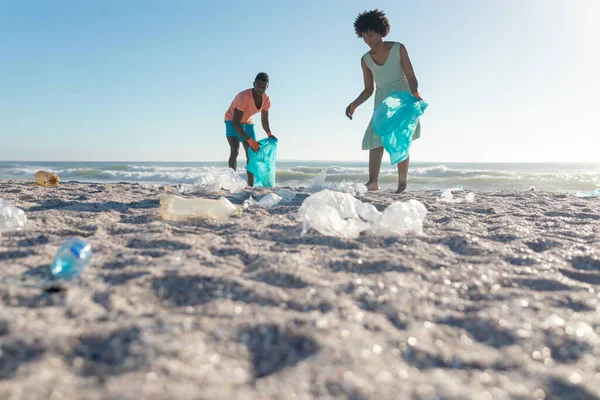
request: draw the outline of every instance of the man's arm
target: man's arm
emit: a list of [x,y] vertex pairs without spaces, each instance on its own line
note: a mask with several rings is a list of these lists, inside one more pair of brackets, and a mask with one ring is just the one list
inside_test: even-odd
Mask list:
[[414,70],[407,51],[406,47],[401,43],[400,50],[400,56],[401,64],[408,82],[411,93],[417,97],[421,98],[418,94],[418,81],[415,75]]
[[262,127],[269,137],[273,136],[272,135],[269,122],[268,115],[268,111],[263,111],[265,110],[261,111],[261,119]]
[[252,139],[246,134],[246,133],[242,127],[241,124],[241,120],[243,116],[243,111],[240,110],[236,108],[234,108],[232,121],[232,125],[236,131],[240,136],[246,140]]

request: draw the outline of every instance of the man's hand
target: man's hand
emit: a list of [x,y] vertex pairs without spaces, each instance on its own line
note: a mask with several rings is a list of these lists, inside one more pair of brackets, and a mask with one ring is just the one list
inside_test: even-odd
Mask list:
[[251,138],[249,138],[247,142],[248,142],[249,146],[256,152],[258,152],[260,147],[259,143],[255,140]]
[[352,120],[353,115],[356,109],[356,107],[353,102],[346,108],[346,116],[351,120]]
[[275,137],[271,132],[268,132],[267,135],[270,139],[271,138],[277,139],[276,135]]

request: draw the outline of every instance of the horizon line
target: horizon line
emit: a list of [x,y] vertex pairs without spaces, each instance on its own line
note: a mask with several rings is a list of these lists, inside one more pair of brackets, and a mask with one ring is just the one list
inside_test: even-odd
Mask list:
[[[39,163],[222,163],[226,164],[227,160],[211,161],[202,161],[178,160],[166,161],[146,160],[142,161],[122,160],[94,160],[90,161],[74,160],[0,160],[0,163],[8,163],[13,162],[22,163],[26,162]],[[437,160],[433,161],[429,160],[411,160],[411,162],[420,163],[473,164],[600,164],[600,162],[588,161],[503,161],[463,161]],[[330,160],[320,159],[316,160],[302,159],[281,159],[276,162],[309,162],[332,163],[340,162],[341,163],[368,163],[368,160]]]

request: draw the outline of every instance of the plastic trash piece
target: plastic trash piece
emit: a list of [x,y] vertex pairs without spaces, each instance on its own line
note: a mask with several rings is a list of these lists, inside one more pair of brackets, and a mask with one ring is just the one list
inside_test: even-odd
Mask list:
[[367,188],[364,184],[358,183],[353,183],[344,181],[340,183],[329,183],[325,182],[327,176],[326,171],[322,171],[321,173],[314,177],[310,184],[306,187],[305,191],[309,193],[314,193],[322,190],[327,189],[338,192],[349,193],[353,195],[359,195],[363,194],[367,192]]
[[258,152],[248,148],[249,161],[246,167],[246,170],[254,175],[254,187],[265,187],[270,188],[275,186],[276,178],[276,156],[278,139],[273,137],[268,137],[258,141],[260,148]]
[[274,193],[269,193],[259,200],[258,205],[259,205],[267,209],[273,208],[277,205],[282,201],[282,197],[281,197]]
[[326,236],[334,236],[346,238],[356,238],[363,232],[370,231],[375,234],[386,235],[400,235],[412,231],[422,233],[422,224],[427,212],[425,206],[416,200],[411,200],[407,202],[394,202],[382,213],[377,210],[374,205],[362,202],[348,193],[343,193],[325,189],[310,196],[303,202],[298,211],[297,217],[302,223],[303,227],[302,234],[306,234],[309,228],[313,229]]
[[441,195],[439,199],[437,199],[438,202],[455,203],[461,203],[465,202],[472,203],[474,200],[475,194],[471,192],[466,195],[465,194],[465,198],[454,198],[452,193],[452,189],[446,189]]
[[213,168],[202,174],[194,185],[184,184],[180,185],[179,191],[183,193],[187,192],[192,193],[214,193],[218,192],[222,189],[228,190],[232,193],[237,193],[242,191],[246,186],[246,182],[237,172],[230,168]]
[[248,199],[244,200],[244,201],[242,205],[243,208],[246,209],[249,207],[258,205],[258,202],[252,198],[252,196],[251,195]]
[[89,263],[92,254],[91,245],[83,239],[75,237],[65,242],[56,253],[54,260],[50,266],[50,271],[55,278],[68,280],[76,278],[82,273]]
[[18,231],[24,228],[27,221],[27,217],[25,213],[22,209],[16,207],[10,202],[4,199],[0,199],[0,232]]
[[168,195],[161,198],[159,212],[163,219],[171,221],[183,221],[189,219],[203,218],[223,220],[234,215],[241,215],[242,208],[233,204],[227,199],[222,197],[217,200],[213,199],[197,198],[185,198],[174,195]]
[[243,202],[243,208],[247,208],[253,206],[259,206],[268,209],[272,208],[279,204],[282,200],[282,197],[274,193],[270,193],[262,197],[258,202],[250,196],[248,199]]
[[280,197],[282,198],[281,203],[290,203],[296,197],[296,193],[290,190],[286,189],[280,189],[276,194]]
[[38,185],[46,187],[57,186],[59,185],[60,179],[57,174],[45,171],[38,171],[34,176],[34,180]]
[[419,118],[425,111],[429,104],[406,92],[394,92],[381,103],[374,111],[372,119],[373,127],[376,134],[380,136],[383,146],[390,156],[391,165],[404,161],[408,157],[413,135],[417,126]]
[[450,189],[446,189],[441,195],[440,200],[445,199],[449,200],[453,199],[452,191]]
[[575,197],[584,198],[591,198],[600,197],[600,188],[599,188],[592,191],[588,192],[577,190],[574,194]]
[[372,226],[369,222],[361,220],[358,209],[362,203],[351,195],[346,193],[341,193],[325,189],[306,198],[298,210],[298,219],[302,221],[303,227],[302,234],[306,234],[309,228],[314,229],[320,233],[327,236],[336,236],[346,238],[355,238],[359,236],[361,232],[368,230]]
[[395,202],[389,205],[384,211],[382,215],[375,224],[373,229],[374,233],[381,235],[402,235],[409,232],[423,233],[423,222],[426,216],[427,212],[426,208],[423,203],[413,199],[406,202]]
[[247,183],[237,172],[230,168],[227,168],[222,171],[221,178],[221,188],[227,190],[232,193],[241,192],[247,185]]

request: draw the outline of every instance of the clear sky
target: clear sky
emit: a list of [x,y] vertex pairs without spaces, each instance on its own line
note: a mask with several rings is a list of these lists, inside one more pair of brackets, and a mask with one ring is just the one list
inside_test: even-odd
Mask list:
[[[412,145],[411,159],[422,161],[600,161],[600,57],[597,50],[600,33],[600,0],[425,0],[414,2],[391,0],[296,1],[112,0],[94,1],[72,0],[0,0],[0,160],[107,161],[225,161],[228,155],[223,122],[224,113],[237,92],[250,87],[257,72],[264,71],[270,75],[271,128],[279,138],[279,160],[367,160],[368,154],[360,149],[362,137],[373,107],[373,98],[358,109],[352,122],[344,116],[345,107],[363,90],[360,58],[369,48],[353,33],[353,20],[360,11],[378,8],[387,12],[392,28],[388,39],[404,43],[413,62],[421,94],[431,105],[422,119],[422,137]],[[258,137],[265,137],[258,123]]]

